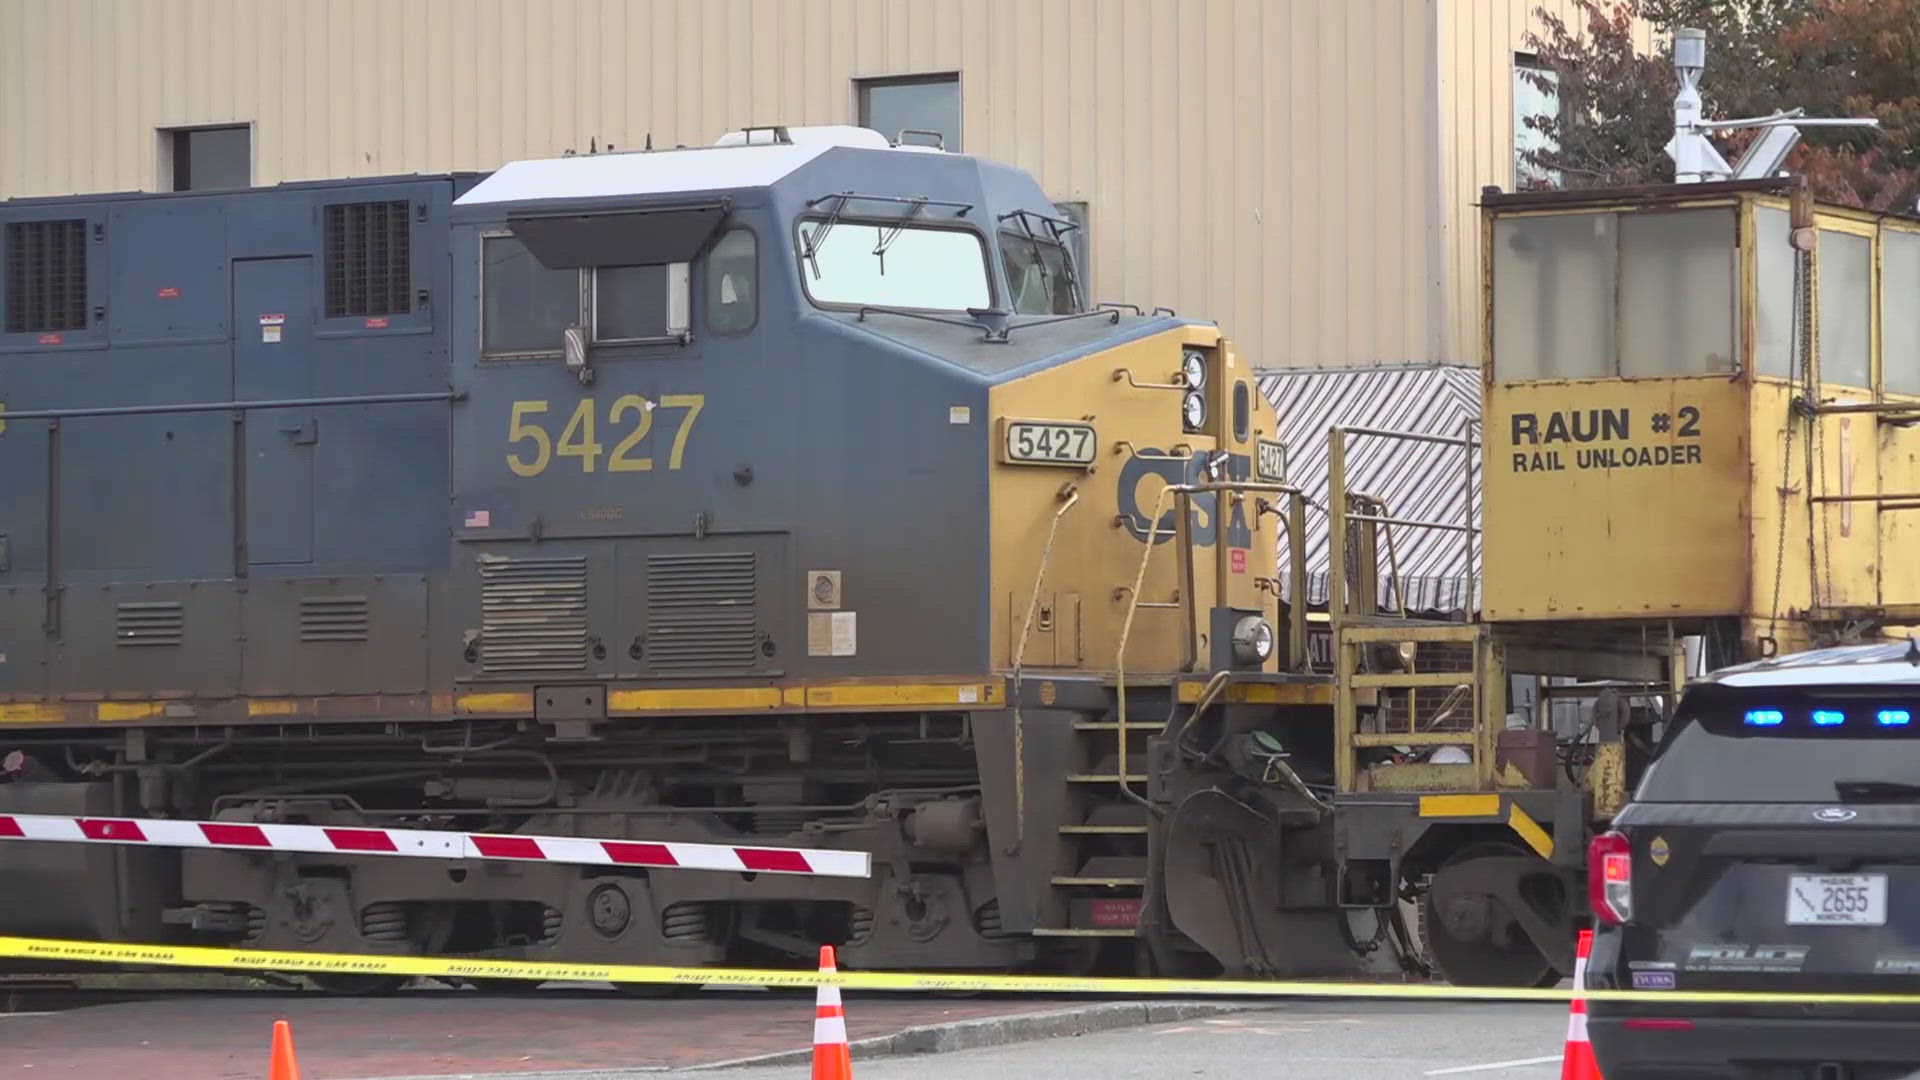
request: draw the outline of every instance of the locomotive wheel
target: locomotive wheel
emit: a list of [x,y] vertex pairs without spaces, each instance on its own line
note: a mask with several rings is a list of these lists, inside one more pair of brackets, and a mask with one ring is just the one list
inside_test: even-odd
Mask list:
[[362,974],[328,973],[305,973],[306,978],[310,980],[324,993],[335,996],[384,996],[399,990],[410,981],[410,977]]
[[466,977],[462,981],[476,992],[491,995],[502,996],[533,992],[540,984],[529,980],[485,977]]
[[[1502,843],[1484,842],[1470,845],[1450,857],[1435,873],[1420,901],[1420,936],[1433,965],[1447,982],[1463,986],[1551,987],[1563,977],[1523,929],[1510,905],[1521,901],[1535,908],[1534,916],[1551,920],[1565,918],[1567,898],[1559,880],[1549,873],[1522,876],[1513,869],[1540,862],[1528,851]],[[1549,916],[1541,908],[1558,913]]]
[[641,999],[660,999],[675,996],[687,989],[699,990],[698,987],[686,987],[681,984],[663,983],[617,983],[615,988],[622,996]]

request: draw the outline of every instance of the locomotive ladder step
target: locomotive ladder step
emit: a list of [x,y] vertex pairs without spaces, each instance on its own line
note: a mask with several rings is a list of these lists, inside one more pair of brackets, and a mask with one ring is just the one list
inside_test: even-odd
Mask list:
[[[1118,731],[1121,725],[1116,721],[1083,721],[1074,721],[1072,729],[1080,731]],[[1129,733],[1149,734],[1158,730],[1163,726],[1163,721],[1131,721],[1126,725]]]
[[1068,927],[1066,928],[1035,928],[1030,931],[1031,935],[1037,937],[1123,938],[1138,937],[1137,930],[1132,928],[1090,928]]
[[1051,884],[1058,886],[1081,887],[1144,887],[1147,879],[1143,877],[1129,876],[1095,877],[1069,876],[1056,876],[1051,878]]
[[[1066,775],[1066,780],[1070,783],[1107,783],[1112,784],[1120,782],[1121,777],[1116,773],[1083,773]],[[1145,783],[1149,778],[1145,773],[1137,774],[1130,773],[1125,777],[1128,783]]]
[[1148,825],[1114,824],[1071,824],[1059,826],[1059,833],[1067,835],[1147,835],[1149,831]]

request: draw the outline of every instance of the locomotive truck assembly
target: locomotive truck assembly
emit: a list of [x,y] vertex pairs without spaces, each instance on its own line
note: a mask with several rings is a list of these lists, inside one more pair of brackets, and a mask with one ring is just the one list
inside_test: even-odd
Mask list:
[[[0,841],[0,933],[355,953],[431,953],[680,966],[789,962],[831,942],[848,968],[1339,976],[1389,957],[1463,983],[1536,985],[1570,972],[1588,836],[1619,804],[1695,648],[1715,663],[1897,622],[1920,590],[1897,516],[1915,488],[1916,355],[1880,306],[1811,283],[1867,245],[1859,296],[1919,271],[1920,235],[1909,222],[1812,206],[1781,182],[1486,198],[1485,424],[1448,437],[1335,426],[1323,500],[1304,494],[1247,358],[1212,324],[1088,300],[1055,206],[1023,171],[850,128],[765,128],[702,147],[516,162],[493,173],[308,183],[220,194],[90,196],[0,203],[0,740],[0,812],[840,849],[871,856],[870,877]],[[1407,611],[1392,538],[1437,529],[1485,564],[1485,591],[1455,611]],[[1458,520],[1410,520],[1350,480],[1415,454],[1441,455],[1463,490]],[[1307,535],[1332,544],[1324,605],[1308,603]],[[1544,707],[1509,717],[1518,679],[1534,680]],[[1582,700],[1578,732],[1554,731],[1563,700]],[[332,990],[371,993],[387,980],[333,976]]]

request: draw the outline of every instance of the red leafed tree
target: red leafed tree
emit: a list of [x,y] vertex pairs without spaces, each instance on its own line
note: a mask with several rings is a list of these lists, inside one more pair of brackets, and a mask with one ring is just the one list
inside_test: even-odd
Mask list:
[[[1525,76],[1558,97],[1558,114],[1529,117],[1520,121],[1544,136],[1545,148],[1526,153],[1527,165],[1554,172],[1562,186],[1586,187],[1670,181],[1673,167],[1663,148],[1671,134],[1671,106],[1676,87],[1668,41],[1674,27],[1697,27],[1707,32],[1708,60],[1701,88],[1707,117],[1718,119],[1764,115],[1779,109],[1802,106],[1812,116],[1871,116],[1881,121],[1879,130],[1810,128],[1786,167],[1806,177],[1818,198],[1877,209],[1912,209],[1920,192],[1920,0],[1576,0],[1576,17],[1565,21],[1542,9],[1528,43],[1547,73]],[[1756,132],[1740,132],[1721,139],[1722,155],[1734,161]],[[1654,30],[1651,52],[1636,47],[1636,28],[1642,20]]]

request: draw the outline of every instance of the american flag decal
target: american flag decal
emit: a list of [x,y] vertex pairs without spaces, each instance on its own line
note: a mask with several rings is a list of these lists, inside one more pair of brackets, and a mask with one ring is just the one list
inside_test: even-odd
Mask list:
[[471,528],[483,528],[490,527],[490,510],[474,510],[468,512],[464,520],[464,527]]

